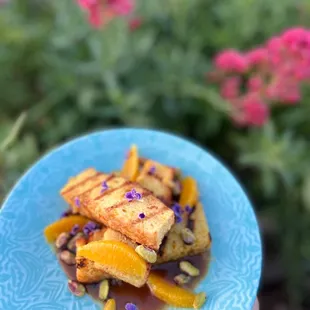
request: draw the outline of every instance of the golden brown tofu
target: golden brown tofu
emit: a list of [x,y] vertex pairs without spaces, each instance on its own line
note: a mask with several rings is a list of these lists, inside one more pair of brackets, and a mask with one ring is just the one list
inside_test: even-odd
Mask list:
[[[153,195],[150,191],[145,189],[138,184],[129,181],[123,178],[112,175],[97,174],[93,169],[89,169],[78,176],[70,180],[61,193],[67,202],[73,207],[75,211],[93,220],[103,224],[115,230],[120,232],[135,242],[145,245],[153,249],[158,250],[163,238],[171,228],[174,223],[174,212]],[[132,191],[133,189],[143,197],[140,199],[134,199],[130,201],[126,198],[126,194]],[[78,206],[75,205],[74,199],[78,199]],[[104,181],[107,188],[102,187]],[[143,219],[138,215],[144,214]],[[95,183],[94,179],[98,180]]]

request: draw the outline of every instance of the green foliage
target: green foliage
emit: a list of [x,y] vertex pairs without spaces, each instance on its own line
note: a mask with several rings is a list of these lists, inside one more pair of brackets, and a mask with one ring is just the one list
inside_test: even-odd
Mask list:
[[1,7],[0,14],[0,177],[0,195],[4,196],[20,174],[44,152],[55,145],[87,131],[112,126],[134,126],[151,127],[170,130],[189,137],[209,148],[229,164],[242,180],[260,212],[271,208],[274,220],[279,222],[278,238],[281,245],[292,305],[297,308],[303,298],[296,276],[302,273],[302,259],[309,259],[310,247],[306,237],[310,224],[310,184],[308,160],[310,154],[309,89],[305,89],[305,96],[302,104],[295,107],[281,107],[274,113],[270,124],[262,129],[240,129],[233,126],[226,115],[230,108],[221,99],[216,89],[206,82],[205,74],[211,67],[211,61],[216,52],[229,47],[244,49],[253,47],[286,28],[298,24],[309,26],[310,7],[308,1],[283,0],[279,3],[266,0],[191,0],[140,0],[136,13],[143,21],[142,27],[131,33],[125,19],[114,20],[104,31],[93,30],[88,24],[85,15],[72,0],[55,1],[41,0],[14,0]]

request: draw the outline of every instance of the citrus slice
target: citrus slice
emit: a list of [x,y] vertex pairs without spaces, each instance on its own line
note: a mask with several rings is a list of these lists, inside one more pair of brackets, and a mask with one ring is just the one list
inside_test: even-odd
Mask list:
[[106,302],[104,307],[103,310],[116,310],[116,303],[114,299],[108,299],[110,300],[106,300],[108,301]]
[[132,286],[140,287],[145,284],[149,271],[149,266],[143,258],[137,254],[133,248],[123,242],[112,240],[101,240],[88,243],[88,244],[78,248],[77,255],[84,257],[99,264],[100,264],[100,269],[104,271],[113,277],[134,285]]
[[175,285],[168,282],[163,278],[159,275],[154,272],[151,272],[147,281],[147,285],[148,285],[153,295],[162,301],[171,306],[188,308],[193,308],[196,296],[195,294],[187,290]]
[[183,208],[186,206],[192,207],[197,203],[198,199],[198,188],[196,180],[191,177],[185,177],[181,182],[182,188],[179,203]]
[[44,234],[48,242],[52,242],[56,240],[60,233],[65,232],[70,232],[75,224],[79,225],[79,230],[77,231],[81,231],[84,225],[88,223],[90,221],[87,218],[79,215],[72,215],[74,216],[65,217],[47,226],[44,230]]
[[132,145],[128,154],[128,158],[126,160],[124,164],[121,172],[121,176],[130,180],[131,181],[135,181],[138,175],[139,171],[139,159],[137,147],[136,145]]

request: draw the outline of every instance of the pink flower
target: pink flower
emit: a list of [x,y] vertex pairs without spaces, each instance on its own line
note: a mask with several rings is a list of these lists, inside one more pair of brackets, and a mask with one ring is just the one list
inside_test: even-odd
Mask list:
[[261,48],[257,48],[250,51],[246,54],[247,60],[250,66],[256,66],[266,62],[268,59],[268,52],[265,48],[259,47]]
[[134,31],[141,27],[142,23],[142,19],[138,17],[134,18],[129,21],[129,29],[132,31]]
[[246,58],[242,54],[235,50],[229,49],[231,50],[226,50],[218,54],[215,59],[215,64],[217,68],[221,70],[230,72],[243,73],[247,70],[248,66],[248,64]]
[[247,95],[249,96],[245,96],[243,103],[243,110],[245,122],[249,125],[257,126],[259,127],[264,125],[267,121],[269,117],[269,111],[268,107],[259,96],[253,95]]
[[233,99],[239,96],[240,90],[240,77],[229,77],[231,78],[226,78],[221,86],[221,96],[226,99]]
[[99,28],[110,21],[117,16],[124,15],[131,13],[134,7],[134,0],[76,0],[82,9],[88,12],[89,20],[90,24],[95,28]]
[[113,10],[116,15],[126,15],[130,14],[133,11],[134,7],[134,0],[106,0],[107,2],[107,6],[108,6]]
[[249,76],[248,83],[248,88],[252,93],[252,91],[255,92],[261,90],[261,89],[264,85],[264,82],[261,76],[259,75],[254,75],[250,77]]

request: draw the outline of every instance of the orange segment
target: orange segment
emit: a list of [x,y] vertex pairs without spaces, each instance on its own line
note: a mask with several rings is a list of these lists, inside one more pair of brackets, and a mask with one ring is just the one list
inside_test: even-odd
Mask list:
[[198,188],[196,180],[191,177],[186,177],[181,181],[182,187],[182,189],[179,203],[183,208],[187,205],[191,207],[192,207],[197,203],[198,199]]
[[104,307],[103,310],[116,310],[116,303],[114,299],[108,299],[110,300],[106,300],[108,301],[106,302]]
[[137,287],[140,287],[145,284],[149,271],[148,264],[137,254],[133,248],[123,242],[112,240],[101,240],[88,243],[88,244],[79,248],[77,255],[84,257],[101,265],[100,268],[113,277],[129,283]]
[[72,215],[74,216],[65,217],[47,226],[44,230],[44,234],[48,242],[52,242],[56,240],[60,233],[65,232],[70,232],[74,225],[77,224],[80,226],[80,230],[82,230],[83,226],[89,222],[89,221],[90,220],[85,217],[78,215]]
[[180,287],[175,285],[168,282],[163,278],[159,275],[153,272],[151,272],[147,281],[147,283],[153,295],[162,301],[172,306],[188,308],[193,308],[194,303],[196,295],[193,293]]
[[132,181],[135,181],[138,175],[139,171],[139,160],[138,151],[136,145],[132,145],[129,152],[128,157],[125,162],[122,169],[121,174],[121,176],[128,179]]

